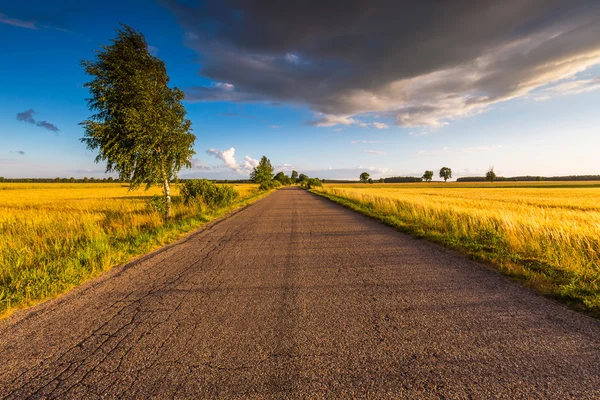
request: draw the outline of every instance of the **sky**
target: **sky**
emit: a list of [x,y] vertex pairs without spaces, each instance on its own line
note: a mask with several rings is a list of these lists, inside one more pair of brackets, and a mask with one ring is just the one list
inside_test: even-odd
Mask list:
[[94,163],[96,155],[79,140],[85,134],[79,123],[92,115],[85,100],[90,96],[84,85],[88,80],[79,61],[93,59],[100,46],[110,44],[122,22],[144,33],[151,53],[164,61],[172,84],[185,92],[185,105],[196,138],[193,168],[180,171],[181,178],[246,179],[259,158],[265,154],[278,171],[303,173],[325,179],[356,179],[365,170],[374,178],[397,176],[421,176],[424,171],[450,167],[454,177],[481,176],[492,166],[498,176],[600,174],[600,8],[600,2],[591,0],[420,1],[306,1],[302,2],[242,1],[106,1],[99,3],[67,0],[4,2],[0,7],[0,177],[105,177],[105,165]]

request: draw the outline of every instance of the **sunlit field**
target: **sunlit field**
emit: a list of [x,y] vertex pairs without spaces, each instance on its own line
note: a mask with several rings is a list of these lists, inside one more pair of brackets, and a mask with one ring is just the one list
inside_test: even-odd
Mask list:
[[477,258],[491,261],[504,272],[547,294],[600,316],[600,182],[543,182],[449,183],[324,185],[316,190],[335,200],[404,230],[467,252]]
[[[224,213],[230,209],[207,210],[197,206],[186,206],[177,198],[178,188],[174,187],[173,221],[165,223],[161,214],[153,209],[149,200],[156,194],[160,194],[159,188],[129,192],[126,184],[30,184],[6,183],[0,185],[0,316],[13,308],[28,305],[63,292],[136,255],[143,254],[161,245],[172,241],[181,235]],[[245,204],[258,196],[255,184],[236,185],[241,198],[232,208]]]

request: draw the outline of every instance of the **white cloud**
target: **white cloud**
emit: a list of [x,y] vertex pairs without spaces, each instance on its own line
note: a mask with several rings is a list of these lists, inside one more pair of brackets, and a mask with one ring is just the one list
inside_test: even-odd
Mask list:
[[269,128],[274,129],[278,129],[284,127],[281,125],[269,125]]
[[355,169],[371,172],[373,172],[377,174],[386,174],[392,172],[392,168],[381,167],[377,167],[371,166],[367,167],[363,166],[359,166]]
[[374,150],[364,150],[363,152],[370,155],[387,155],[387,152]]
[[259,160],[254,159],[248,156],[245,156],[243,165],[243,169],[250,170],[251,170],[257,166],[258,166],[259,162]]
[[40,28],[36,25],[36,21],[26,21],[14,18],[9,18],[7,15],[0,13],[0,23],[14,26],[29,29],[37,30]]
[[373,122],[372,124],[375,128],[380,129],[386,129],[390,127],[385,123],[377,122]]
[[191,161],[193,170],[194,169],[200,169],[202,170],[209,169],[202,161],[196,158],[193,158]]
[[348,116],[338,116],[327,114],[318,114],[316,120],[308,121],[307,124],[319,127],[329,127],[339,125],[350,125],[359,123],[357,120],[353,119]]
[[234,156],[235,152],[235,148],[231,147],[229,149],[222,151],[212,148],[206,151],[207,154],[212,156],[223,161],[224,166],[235,170],[239,170],[240,168],[236,161]]
[[431,155],[438,155],[444,153],[471,153],[488,152],[504,148],[502,145],[497,145],[495,146],[476,146],[466,147],[454,149],[447,147],[443,147],[439,149],[435,150],[424,150],[418,151],[414,154],[418,156]]
[[573,80],[561,83],[555,85],[533,93],[535,101],[541,101],[548,100],[554,97],[558,96],[578,94],[600,89],[600,75],[591,79],[583,79]]
[[221,82],[218,82],[214,85],[217,87],[221,89],[226,91],[230,91],[234,90],[235,86],[233,84]]
[[[223,151],[216,149],[212,148],[206,151],[207,154],[212,156],[224,162],[221,167],[213,167],[213,169],[218,169],[222,167],[233,170],[239,173],[247,173],[251,170],[258,165],[259,161],[249,156],[245,156],[243,163],[241,166],[236,162],[235,157],[235,148],[232,147],[228,149]],[[200,169],[211,169],[208,167],[203,167]]]
[[291,53],[286,53],[285,57],[284,57],[287,62],[294,64],[299,64],[300,62],[300,57]]
[[355,140],[350,142],[352,143],[350,144],[373,144],[382,143],[381,141],[367,140]]

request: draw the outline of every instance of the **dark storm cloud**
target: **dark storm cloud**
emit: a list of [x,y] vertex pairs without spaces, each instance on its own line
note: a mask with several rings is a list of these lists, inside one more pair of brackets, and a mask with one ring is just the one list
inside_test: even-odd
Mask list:
[[55,133],[57,133],[60,131],[58,127],[50,122],[44,121],[36,121],[33,117],[35,112],[32,108],[28,110],[17,114],[17,120],[32,124],[34,124],[39,127],[47,129]]
[[213,80],[213,85],[190,88],[186,93],[188,101],[287,102],[309,105],[319,115],[313,125],[330,126],[332,121],[362,123],[355,116],[377,114],[393,118],[403,126],[440,126],[450,119],[468,116],[483,111],[492,104],[526,94],[548,84],[560,83],[600,61],[600,2],[580,0],[546,0],[394,1],[372,0],[280,2],[219,0],[202,2],[199,6],[188,6],[173,0],[167,4],[186,31],[187,44],[199,53],[200,75]]

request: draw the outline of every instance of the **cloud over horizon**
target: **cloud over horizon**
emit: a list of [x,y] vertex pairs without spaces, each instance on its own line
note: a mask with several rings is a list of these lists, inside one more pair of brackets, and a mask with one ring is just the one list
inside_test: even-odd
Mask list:
[[235,148],[232,147],[223,151],[213,148],[206,150],[206,154],[214,157],[222,161],[223,163],[222,167],[235,171],[240,174],[245,173],[250,173],[251,170],[259,164],[259,160],[254,159],[249,156],[245,156],[242,165],[238,164],[235,158]]
[[[341,8],[336,0],[294,3],[259,1],[252,3],[210,0],[196,6],[174,0],[167,3],[186,33],[186,44],[200,55],[200,76],[213,80],[213,84],[188,88],[185,96],[189,101],[278,102],[307,105],[318,115],[307,124],[326,127],[354,125],[386,129],[387,122],[371,121],[374,114],[405,127],[440,127],[455,119],[468,117],[485,111],[497,103],[524,96],[544,87],[546,92],[537,97],[560,95],[569,89],[561,85],[600,62],[600,3],[587,0],[507,0],[502,2],[487,0],[442,1],[432,0],[423,2],[374,0],[369,2],[350,0]],[[580,93],[597,87],[597,79],[579,79],[571,93]]]

